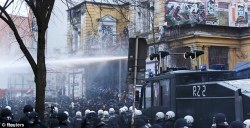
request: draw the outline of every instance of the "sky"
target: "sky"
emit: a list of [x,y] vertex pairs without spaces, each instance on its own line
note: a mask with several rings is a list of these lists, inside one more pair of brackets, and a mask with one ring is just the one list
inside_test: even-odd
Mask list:
[[[17,15],[26,16],[28,15],[28,9],[25,2],[23,1],[25,0],[14,0],[14,4],[13,2],[7,9],[7,12],[13,14]],[[0,0],[0,5],[4,6],[3,5],[5,4],[7,0]],[[10,1],[12,0],[8,0]]]

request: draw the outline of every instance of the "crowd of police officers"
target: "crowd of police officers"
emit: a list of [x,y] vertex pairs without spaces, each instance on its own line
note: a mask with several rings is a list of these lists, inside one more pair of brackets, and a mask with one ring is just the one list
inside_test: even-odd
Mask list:
[[[142,111],[132,107],[123,106],[117,110],[113,108],[108,108],[105,110],[99,109],[98,111],[94,111],[90,108],[85,110],[83,115],[81,111],[76,111],[74,117],[70,116],[68,111],[63,111],[54,106],[50,106],[50,114],[46,117],[44,122],[39,121],[39,116],[34,110],[33,105],[25,105],[23,108],[23,115],[20,119],[16,119],[12,113],[11,106],[7,106],[1,109],[0,125],[4,123],[16,123],[25,124],[22,126],[29,128],[193,128],[192,123],[193,125],[194,119],[191,115],[184,116],[186,117],[176,119],[175,112],[169,111],[165,113],[161,112],[156,112],[154,122],[151,122],[149,118],[143,115]],[[250,119],[248,119],[243,122],[235,121],[228,123],[227,124],[226,115],[222,113],[217,113],[214,117],[214,122],[211,126],[211,128],[250,128]]]

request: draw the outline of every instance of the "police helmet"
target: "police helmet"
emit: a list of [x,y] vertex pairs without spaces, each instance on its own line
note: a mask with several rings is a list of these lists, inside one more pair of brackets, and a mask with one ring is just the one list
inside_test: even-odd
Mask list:
[[64,111],[64,112],[68,117],[69,115],[68,111]]
[[164,117],[164,113],[162,112],[157,112],[156,115],[156,120],[163,119]]
[[8,109],[11,111],[11,107],[9,106],[4,107]]
[[57,113],[58,113],[58,107],[54,107],[54,112]]
[[109,110],[109,114],[114,114],[115,112],[114,108],[110,108]]
[[123,106],[123,108],[126,110],[124,111],[128,111],[128,107],[127,106]]
[[194,118],[190,115],[187,115],[183,118],[186,119],[187,123],[192,124],[194,122]]
[[126,112],[126,110],[124,108],[120,108],[119,111],[120,114]]
[[95,113],[96,115],[96,112],[95,111],[91,111],[88,113]]
[[175,113],[172,111],[168,111],[166,114],[166,119],[174,118],[175,117]]
[[134,110],[138,110],[132,106],[130,106],[129,109],[130,112],[133,112]]
[[105,117],[109,117],[109,112],[107,111],[103,111],[103,116]]
[[99,111],[98,109],[98,115],[103,115],[103,111],[104,112],[101,108]]
[[89,111],[91,110],[87,109],[85,111],[85,116],[89,113],[91,112]]
[[130,106],[129,109],[131,111],[133,111],[133,106]]
[[135,110],[135,115],[138,116],[142,115],[142,111],[140,110]]
[[76,114],[76,116],[82,116],[82,113],[79,111],[77,111]]
[[243,123],[245,127],[243,128],[250,128],[250,119],[246,119]]

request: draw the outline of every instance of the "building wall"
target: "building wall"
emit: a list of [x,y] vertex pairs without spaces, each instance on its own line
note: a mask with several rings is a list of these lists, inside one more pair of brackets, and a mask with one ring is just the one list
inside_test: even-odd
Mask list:
[[[233,69],[238,62],[246,61],[250,61],[249,54],[249,28],[247,27],[243,28],[235,27],[220,26],[208,25],[196,25],[187,27],[183,26],[177,26],[178,30],[176,27],[166,29],[166,32],[164,40],[166,45],[171,49],[183,47],[190,47],[190,50],[203,50],[205,54],[199,57],[200,64],[205,64],[208,66],[214,64],[225,64],[228,69]],[[178,32],[171,33],[176,30]]]
[[[120,12],[116,11],[118,10],[121,10],[125,17],[126,19],[127,17],[127,12],[124,12],[126,11],[122,9],[117,7],[108,6],[92,4],[88,3],[86,7],[86,9],[89,11],[84,14],[86,15],[86,26],[87,32],[95,30],[98,30],[98,26],[99,26],[98,20],[107,15],[110,15],[118,20],[117,23],[117,30],[118,32],[122,32],[123,28],[124,27],[128,24],[125,23],[127,23],[126,21]],[[92,18],[92,23],[91,21]],[[92,25],[93,22],[93,27]],[[88,13],[89,12],[89,15]]]
[[[116,32],[113,33],[113,37],[117,37],[117,39],[119,35],[122,34],[123,29],[127,26],[128,22],[128,15],[127,17],[128,12],[122,8],[111,6],[105,6],[93,4],[88,3],[86,6],[86,11],[84,15],[85,21],[84,19],[84,23],[81,29],[83,33],[82,33],[81,37],[81,41],[84,45],[83,44],[84,48],[88,47],[88,43],[86,39],[90,37],[92,38],[96,38],[97,41],[104,41],[99,37],[100,35],[100,31],[101,31],[99,27],[102,22],[100,21],[103,17],[108,16],[112,16],[116,21],[116,28],[114,28]],[[93,43],[95,43],[94,41]]]
[[[152,31],[149,33],[143,33],[148,36],[144,36],[151,45],[155,42],[165,46],[169,51],[173,51],[173,49],[180,48],[188,47],[192,50],[202,50],[206,53],[200,57],[199,60],[200,64],[205,64],[208,66],[215,63],[225,63],[228,67],[228,69],[232,69],[239,62],[246,61],[250,61],[249,54],[249,39],[248,34],[242,34],[244,33],[237,30],[226,31],[234,27],[240,28],[249,27],[249,3],[242,0],[222,0],[218,1],[212,0],[206,1],[208,0],[164,0],[162,1],[155,1],[154,6],[154,20],[155,36],[152,36]],[[217,56],[210,53],[215,51],[210,48],[213,47],[222,47],[226,49],[221,56]],[[168,57],[169,66],[174,65],[180,65],[180,63],[176,64],[175,61],[170,59],[174,57]],[[202,27],[205,29],[195,31],[192,27],[196,28],[196,24],[206,25]],[[191,27],[186,29],[186,28],[182,26],[189,24]],[[227,57],[227,62],[221,58]],[[196,63],[191,62],[192,68]],[[152,37],[156,37],[156,41],[153,41]],[[220,53],[222,51],[216,51],[216,53]],[[162,26],[166,27],[163,29],[160,27]],[[217,60],[212,59],[215,56]],[[210,27],[210,25],[214,26],[216,27]],[[156,50],[159,51],[158,46]],[[137,16],[132,18],[138,18]],[[185,63],[182,64],[185,66]]]
[[[79,13],[75,13],[71,15],[71,20],[72,18],[74,23],[74,18],[78,21],[73,26],[72,28],[72,24],[73,23],[67,25],[69,25],[68,32],[68,47],[78,52],[86,52],[83,50],[88,50],[91,48],[97,48],[103,43],[106,45],[104,41],[108,40],[107,39],[102,37],[102,31],[101,24],[107,25],[107,24],[112,27],[112,34],[111,34],[105,37],[112,39],[113,40],[112,44],[117,44],[122,37],[124,26],[125,28],[128,24],[128,10],[125,9],[124,6],[120,6],[103,3],[91,2],[86,2],[82,3],[76,7],[68,11],[69,12],[77,12],[77,9]],[[68,14],[68,22],[70,23],[70,17]],[[115,26],[113,26],[109,23],[115,24]],[[78,33],[74,28],[74,27],[77,28]],[[75,43],[77,48],[74,48]],[[113,20],[114,21],[109,21],[109,20]],[[76,41],[77,43],[74,42]]]
[[158,26],[163,26],[165,22],[164,20],[165,14],[165,5],[164,7],[165,3],[164,0],[158,0],[160,1],[155,1],[155,25]]
[[[21,50],[20,49],[13,32],[3,20],[0,20],[0,29],[1,27],[0,36],[0,51],[1,55],[5,55],[0,57],[0,58],[4,57],[9,58],[15,57],[17,58],[23,56],[23,54]],[[16,26],[19,33],[22,38],[24,43],[28,49],[33,47],[32,40],[32,34],[29,23],[28,17],[16,16],[13,15],[11,16]]]
[[[128,10],[125,9],[124,6],[119,6],[112,4],[108,3],[88,2],[84,2],[68,10],[68,47],[70,52],[72,56],[83,58],[86,57],[97,58],[109,56],[127,56],[128,46],[128,37],[126,40],[123,33],[124,27],[128,26]],[[69,81],[69,85],[66,89],[70,97],[74,91],[75,97],[82,96],[86,98],[90,93],[89,89],[92,91],[96,91],[92,89],[106,88],[123,87],[120,85],[125,83],[125,66],[127,62],[116,60],[114,61],[105,61],[88,64],[84,64],[75,66],[76,69],[82,70],[81,74],[82,79],[74,80],[82,87],[76,86],[73,92],[71,87],[72,84],[73,78],[74,77],[70,76]],[[72,72],[72,70],[68,72]],[[123,75],[119,75],[119,73]]]
[[248,39],[249,40],[245,40],[241,42],[241,46],[239,50],[238,51],[237,55],[236,55],[238,59],[239,57],[239,61],[243,62],[246,61],[250,61],[250,49],[249,51],[250,47],[250,43],[249,42],[250,40]]
[[204,0],[200,0],[200,2],[191,1],[182,1],[176,0],[170,1],[166,0],[165,6],[165,10],[166,14],[165,20],[168,24],[168,26],[184,24],[190,24],[194,23],[203,24],[215,25],[226,26],[240,27],[244,27],[248,26],[248,9],[249,5],[248,3],[243,1],[244,0],[232,0],[230,1],[226,0],[222,1],[210,0],[208,1]]

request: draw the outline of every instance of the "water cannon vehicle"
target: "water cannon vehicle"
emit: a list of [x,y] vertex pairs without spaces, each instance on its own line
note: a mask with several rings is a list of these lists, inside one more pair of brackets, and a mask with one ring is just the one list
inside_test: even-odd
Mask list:
[[145,84],[141,88],[138,102],[139,106],[138,107],[142,109],[144,114],[150,117],[152,122],[154,121],[154,114],[160,111],[165,112],[170,111],[174,111],[176,114],[176,118],[182,118],[187,115],[193,116],[194,120],[193,127],[204,128],[210,128],[213,122],[213,116],[217,113],[224,113],[226,116],[228,122],[233,122],[231,121],[238,120],[243,121],[250,118],[250,79],[237,79],[235,71],[223,70],[208,70],[204,71],[192,70],[174,70],[162,74],[145,79]]

